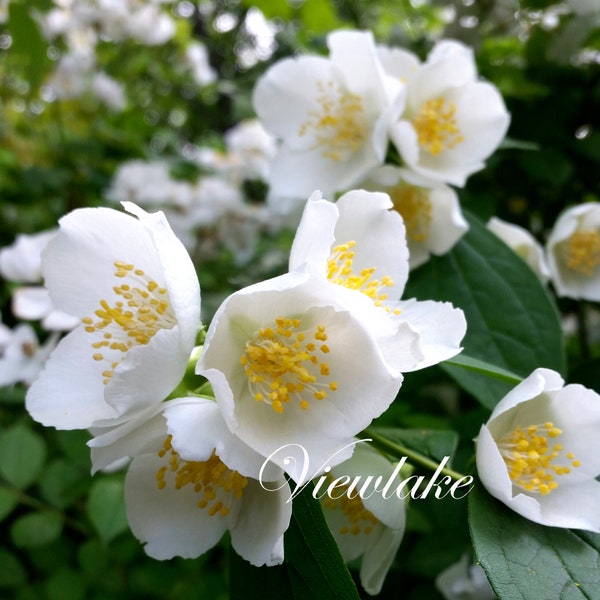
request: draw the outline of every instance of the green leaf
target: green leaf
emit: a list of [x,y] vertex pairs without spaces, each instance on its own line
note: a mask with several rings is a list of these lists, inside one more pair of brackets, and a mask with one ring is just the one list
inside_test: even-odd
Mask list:
[[443,364],[461,367],[473,371],[516,385],[522,381],[522,378],[504,369],[497,367],[486,362],[471,357],[461,352],[460,354],[447,361]]
[[43,467],[46,455],[46,444],[42,438],[23,425],[17,425],[0,433],[0,474],[10,483],[19,489],[25,489],[37,479]]
[[435,461],[441,461],[447,456],[452,456],[456,450],[459,438],[458,434],[454,431],[440,430],[410,429],[372,427],[368,429],[367,436],[376,435],[378,439],[386,440],[395,444],[411,449]]
[[4,548],[0,548],[0,565],[3,565],[0,569],[0,588],[13,587],[19,587],[25,583],[27,575],[25,570],[21,563],[15,555]]
[[84,600],[86,591],[86,586],[84,578],[80,573],[68,568],[64,568],[53,574],[46,583],[46,589],[48,600]]
[[45,500],[57,507],[63,509],[69,506],[88,489],[89,485],[87,477],[82,477],[82,471],[68,462],[61,460],[56,460],[47,466],[40,478],[39,484],[42,495]]
[[43,512],[37,512],[28,514],[16,520],[13,524],[10,531],[13,542],[17,547],[32,548],[42,546],[56,540],[60,535],[62,528],[62,522],[58,516]]
[[281,566],[256,568],[240,557],[232,550],[230,554],[230,600],[263,600],[267,598],[287,598],[295,600],[302,600],[309,598],[316,600],[358,600],[359,596],[357,590],[326,524],[320,505],[312,496],[312,486],[308,486],[294,499],[292,519],[289,527],[284,536],[285,563]]
[[587,532],[542,526],[523,518],[489,495],[479,484],[469,495],[469,522],[476,558],[483,568],[500,600],[547,600],[554,597],[563,600],[580,600],[597,598],[600,587],[600,535]]
[[108,542],[127,529],[128,525],[126,514],[124,498],[123,483],[121,479],[111,478],[97,480],[93,485],[91,489],[87,507],[87,512],[90,519],[100,537],[104,542]]
[[[467,332],[462,344],[466,355],[524,378],[538,367],[546,367],[564,374],[566,365],[559,315],[555,304],[547,291],[524,261],[486,228],[478,219],[466,213],[471,229],[449,253],[441,257],[434,257],[427,263],[411,273],[404,296],[450,302],[464,311],[467,321]],[[481,373],[443,363],[441,367],[487,408],[492,408],[514,385],[493,379]]]
[[249,8],[255,7],[260,9],[264,16],[268,19],[280,18],[286,20],[290,18],[292,11],[291,3],[286,0],[242,0],[243,5]]
[[300,9],[300,14],[305,28],[310,31],[319,34],[324,34],[338,27],[340,23],[332,3],[328,0],[306,0],[302,5]]
[[13,511],[18,502],[16,494],[11,490],[0,486],[0,522]]

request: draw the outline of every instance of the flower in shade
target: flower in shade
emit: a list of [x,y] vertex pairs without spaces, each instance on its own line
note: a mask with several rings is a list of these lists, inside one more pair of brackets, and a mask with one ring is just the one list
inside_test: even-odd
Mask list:
[[360,477],[362,482],[381,477],[384,482],[392,476],[395,465],[378,452],[360,443],[356,448],[351,458],[330,470],[328,478],[332,481],[342,478],[331,491],[320,496],[323,513],[345,561],[352,561],[360,558],[360,580],[363,587],[369,594],[378,594],[402,540],[406,521],[406,509],[404,501],[397,498],[384,499],[382,495],[365,486],[351,490],[348,485],[355,478]]
[[439,182],[428,180],[408,169],[389,166],[384,166],[371,173],[368,182],[364,182],[366,188],[387,193],[392,200],[394,209],[402,216],[406,230],[406,239],[409,251],[409,266],[413,269],[428,261],[431,255],[442,255],[448,252],[468,230],[469,226],[462,213],[457,194],[451,187]]
[[487,228],[491,231],[504,242],[525,261],[543,283],[548,281],[550,274],[543,248],[530,232],[520,226],[506,222],[496,217],[492,217],[487,224]]
[[590,202],[572,207],[564,211],[558,218],[548,238],[546,246],[547,258],[553,284],[557,294],[563,296],[594,301],[600,300],[600,223],[600,203]]
[[184,248],[172,232],[162,213],[149,214],[130,203],[123,204],[135,217],[107,208],[79,209],[61,218],[59,231],[43,253],[43,269],[47,288],[56,307],[80,318],[81,324],[65,337],[50,356],[43,371],[28,391],[26,405],[33,418],[44,424],[63,429],[87,428],[93,425],[117,422],[164,399],[180,382],[193,349],[200,318],[200,295],[195,269]]
[[464,553],[459,560],[445,569],[436,577],[435,582],[436,587],[446,600],[495,600],[496,597],[482,567],[471,562],[468,555]]
[[315,470],[322,468],[331,456],[339,463],[350,455],[352,438],[391,405],[402,383],[401,366],[420,360],[416,335],[406,324],[399,322],[390,323],[368,297],[299,270],[240,290],[227,298],[216,313],[207,332],[203,353],[195,371],[209,379],[228,427],[249,446],[267,458],[274,453],[272,460],[296,479],[302,477],[278,449],[297,443],[305,449]]
[[600,473],[600,439],[598,435],[600,424],[600,397],[597,393],[578,384],[565,385],[560,375],[552,370],[539,368],[520,383],[498,403],[487,423],[481,427],[477,440],[476,460],[479,477],[489,493],[526,518],[544,525],[600,532],[600,483],[595,479]]
[[[418,342],[421,356],[411,365],[404,359],[395,367],[404,372],[423,368],[450,358],[461,351],[460,343],[466,332],[466,322],[463,312],[448,303],[430,301],[400,300],[408,277],[409,263],[405,226],[401,217],[393,208],[393,204],[388,194],[356,190],[344,194],[335,204],[321,198],[320,193],[315,192],[308,201],[294,240],[290,256],[290,271],[306,266],[310,271],[340,287],[351,290],[357,295],[367,297],[393,328],[402,322],[418,335]],[[383,348],[383,352],[394,365],[396,358]]]
[[254,90],[253,101],[256,112],[266,129],[281,140],[281,146],[271,166],[269,181],[274,194],[285,197],[306,196],[316,188],[330,193],[348,188],[364,177],[369,170],[383,163],[388,145],[387,128],[392,116],[400,113],[403,105],[403,86],[396,78],[386,76],[378,59],[372,33],[357,31],[339,31],[329,34],[327,41],[330,52],[329,57],[305,56],[285,59],[272,66],[258,82]]
[[390,137],[404,161],[405,166],[428,178],[460,186],[464,185],[468,176],[484,167],[484,161],[497,147],[506,133],[510,120],[501,96],[494,85],[479,80],[472,49],[456,41],[444,39],[435,45],[423,64],[404,50],[392,48],[379,48],[379,56],[387,73],[405,82],[407,91],[405,110],[389,130]]
[[215,546],[226,531],[230,532],[232,546],[236,552],[255,566],[280,564],[283,560],[283,537],[291,518],[290,490],[281,470],[272,465],[263,470],[263,484],[257,479],[265,460],[229,432],[214,401],[201,398],[182,398],[166,402],[155,411],[99,434],[91,441],[94,469],[104,468],[122,457],[132,458],[125,480],[125,496],[128,520],[133,533],[145,546],[146,553],[153,558],[164,560],[174,557],[195,558]]

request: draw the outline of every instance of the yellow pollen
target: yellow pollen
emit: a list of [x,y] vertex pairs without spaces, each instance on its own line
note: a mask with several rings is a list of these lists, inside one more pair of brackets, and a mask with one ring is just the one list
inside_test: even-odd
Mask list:
[[464,141],[456,122],[455,116],[456,106],[450,102],[447,106],[444,97],[439,97],[425,102],[417,115],[413,120],[413,125],[417,133],[419,145],[435,157],[444,150],[451,149],[457,144]]
[[600,234],[594,230],[582,230],[574,233],[564,244],[563,251],[566,264],[568,268],[587,276],[592,276],[597,266],[600,262]]
[[178,490],[190,484],[200,496],[196,506],[202,509],[206,509],[209,516],[217,516],[225,517],[230,511],[230,506],[233,501],[241,499],[248,482],[247,478],[228,468],[214,452],[207,461],[182,461],[171,445],[172,436],[168,435],[162,448],[158,453],[159,458],[163,458],[169,453],[168,464],[161,466],[156,474],[158,488],[162,490],[167,486],[166,476],[168,472],[172,473],[172,485]]
[[359,274],[355,274],[353,270],[354,255],[353,249],[357,243],[352,240],[334,247],[327,264],[327,276],[330,281],[339,285],[362,292],[374,301],[376,306],[381,306],[387,297],[387,294],[381,290],[394,286],[394,282],[390,277],[385,276],[380,279],[374,279],[373,275],[375,271],[374,267],[362,269]]
[[[349,498],[347,491],[349,486],[344,486],[336,485],[336,496],[341,496],[333,499],[326,495],[321,499],[322,507],[334,510],[340,509],[344,514],[347,520],[347,525],[342,526],[338,532],[343,535],[350,534],[355,536],[361,533],[370,534],[374,526],[380,522],[369,510],[365,508],[361,498],[357,493],[355,497]],[[330,482],[335,481],[330,474],[328,478]]]
[[113,287],[114,296],[112,300],[100,299],[100,308],[95,311],[95,319],[89,316],[82,319],[84,330],[95,338],[91,343],[93,349],[103,349],[103,353],[94,353],[92,356],[95,361],[107,360],[111,367],[103,372],[103,384],[108,383],[116,366],[122,361],[129,349],[135,346],[148,344],[154,335],[162,329],[170,329],[175,326],[176,320],[166,289],[159,286],[157,282],[147,276],[142,269],[136,269],[134,265],[120,261],[114,261],[114,277],[125,281]]
[[368,124],[361,98],[342,89],[340,85],[330,81],[325,84],[321,82],[317,83],[319,93],[316,99],[320,110],[308,112],[308,121],[304,122],[297,133],[300,137],[311,133],[315,140],[311,149],[322,148],[322,156],[335,161],[346,160],[363,146],[367,140],[368,134]]
[[432,218],[432,205],[427,190],[423,188],[403,183],[400,183],[388,192],[393,202],[394,208],[402,217],[406,227],[407,237],[416,242],[423,242],[429,237],[429,230]]
[[322,344],[319,348],[312,342],[304,343],[305,339],[316,339],[322,341],[327,339],[326,327],[319,324],[311,335],[308,330],[300,330],[302,324],[300,319],[277,317],[273,326],[260,329],[251,341],[247,342],[240,363],[244,368],[252,397],[258,402],[269,404],[275,412],[281,414],[292,399],[296,399],[302,409],[307,410],[310,399],[323,400],[328,396],[328,391],[337,391],[337,382],[326,382],[322,380],[330,375],[330,365],[321,359],[321,355],[330,352],[329,346]]
[[[560,429],[554,426],[552,421],[537,425],[531,425],[525,428],[519,426],[505,436],[497,443],[507,467],[509,476],[514,485],[526,491],[546,495],[559,486],[554,477],[569,474],[572,467],[576,468],[581,465],[580,461],[576,460],[572,452],[564,453],[562,444],[549,444],[548,440],[559,437],[562,433]],[[555,464],[558,459],[569,464]]]

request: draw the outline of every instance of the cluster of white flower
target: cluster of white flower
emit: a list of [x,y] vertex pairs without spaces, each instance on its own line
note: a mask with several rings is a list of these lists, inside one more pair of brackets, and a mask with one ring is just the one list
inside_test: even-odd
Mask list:
[[[479,80],[472,50],[457,41],[444,40],[437,43],[423,63],[413,54],[403,49],[377,46],[370,32],[338,31],[328,35],[329,57],[303,56],[281,60],[269,69],[258,82],[254,92],[254,107],[265,128],[279,138],[280,144],[269,177],[272,199],[304,197],[316,188],[329,195],[355,187],[387,191],[394,200],[395,209],[405,218],[412,268],[422,264],[430,255],[447,252],[467,229],[455,193],[447,184],[463,186],[468,176],[482,168],[485,160],[501,142],[508,128],[509,116],[499,93],[493,85]],[[402,167],[387,163],[390,146],[395,149]]]
[[[386,194],[352,190],[332,204],[315,192],[308,202],[291,251],[289,273],[237,291],[225,300],[210,323],[202,349],[194,347],[200,324],[200,292],[193,263],[161,212],[150,214],[128,201],[122,204],[135,217],[109,208],[79,209],[62,218],[43,255],[43,275],[54,304],[81,323],[60,342],[27,392],[26,407],[35,420],[62,429],[91,429],[93,470],[103,469],[130,458],[125,497],[131,529],[154,558],[195,557],[212,547],[228,529],[235,551],[255,565],[271,565],[283,562],[283,535],[290,521],[292,496],[284,473],[299,485],[335,467],[337,473],[391,473],[394,465],[370,448],[354,451],[355,437],[390,406],[401,386],[404,373],[434,364],[458,354],[467,327],[462,311],[446,303],[400,299],[409,271],[405,227]],[[363,557],[361,576],[365,590],[377,593],[403,536],[404,503],[367,500],[357,513],[361,498],[332,500],[323,503],[345,558]],[[178,386],[193,364],[199,383],[209,382],[212,393],[187,394]],[[314,466],[307,472],[284,449],[295,445],[304,449]]]
[[225,133],[225,152],[220,152],[211,148],[200,148],[196,153],[196,159],[200,167],[209,173],[200,176],[194,181],[175,180],[171,175],[168,162],[159,160],[147,161],[137,160],[127,161],[119,166],[106,197],[115,202],[130,201],[149,209],[160,209],[166,214],[174,231],[189,251],[206,258],[213,256],[222,245],[229,250],[238,264],[244,264],[254,256],[256,243],[260,234],[265,231],[275,231],[283,221],[266,206],[257,202],[249,202],[244,193],[243,184],[246,180],[263,180],[267,175],[270,162],[274,153],[274,140],[255,119],[240,123]]
[[558,218],[549,234],[544,248],[529,231],[516,225],[505,222],[495,217],[489,221],[488,228],[517,253],[532,269],[543,283],[551,281],[558,296],[595,301],[600,301],[600,228],[600,202],[587,202],[566,209]]

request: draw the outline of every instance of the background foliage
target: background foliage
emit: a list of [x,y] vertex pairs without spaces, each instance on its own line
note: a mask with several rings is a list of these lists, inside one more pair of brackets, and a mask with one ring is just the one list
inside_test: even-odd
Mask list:
[[[193,151],[201,146],[223,147],[223,133],[242,119],[253,116],[250,96],[256,78],[276,59],[302,51],[323,52],[326,33],[340,27],[371,29],[380,42],[406,47],[424,56],[436,38],[452,36],[474,46],[480,75],[498,85],[512,118],[508,141],[459,194],[463,207],[471,212],[471,231],[448,256],[432,260],[412,274],[405,296],[449,300],[464,309],[470,326],[464,352],[525,377],[537,365],[552,368],[600,392],[598,314],[593,304],[562,300],[557,304],[522,262],[481,226],[492,214],[529,228],[542,240],[563,207],[589,200],[600,201],[600,37],[597,19],[574,15],[566,3],[549,4],[540,0],[431,1],[339,0],[229,0],[174,3],[169,9],[177,20],[176,37],[161,46],[101,41],[97,54],[104,70],[125,86],[129,101],[123,112],[112,112],[94,99],[45,100],[44,85],[62,47],[43,40],[31,9],[49,10],[51,0],[11,0],[7,20],[0,27],[0,246],[10,245],[18,232],[32,233],[55,226],[58,217],[77,207],[101,205],[117,165],[131,158],[168,158],[177,177],[194,175]],[[31,421],[23,407],[25,388],[19,384],[0,391],[0,597],[28,600],[228,598],[230,567],[243,570],[228,553],[226,540],[199,560],[159,562],[149,559],[128,530],[122,493],[123,473],[90,475],[86,433],[50,431]],[[403,442],[428,455],[438,442],[454,457],[453,468],[472,472],[472,439],[508,385],[447,365],[408,375],[397,402],[377,425],[421,431],[420,438]],[[407,534],[380,597],[439,598],[432,582],[438,573],[471,548],[466,501],[414,501],[409,508]],[[519,537],[524,528],[534,548],[566,548],[585,543],[591,566],[580,583],[597,586],[599,544],[592,535],[559,539],[500,510],[493,498],[472,497],[472,528],[489,514],[513,528],[504,535]],[[252,280],[254,264],[240,266],[226,249],[208,261],[196,257],[207,320],[218,299]],[[183,64],[183,51],[192,38],[204,42],[219,80],[202,88],[191,85]],[[260,239],[258,257],[275,249],[286,251],[292,234],[286,231]],[[0,309],[4,323],[15,325],[10,309],[11,283],[0,281]],[[514,589],[502,597],[550,598],[546,592]],[[249,184],[246,190],[252,202],[263,202],[265,188]],[[483,563],[495,551],[483,537],[476,546]],[[250,26],[259,10],[270,24],[265,30]],[[242,581],[237,579],[231,589],[232,597],[245,597]],[[279,586],[302,580],[302,574],[282,576]],[[575,323],[564,343],[561,320]],[[513,577],[514,564],[505,564],[498,577]],[[273,274],[286,266],[282,260],[269,267]],[[318,566],[323,556],[308,557]],[[515,354],[515,344],[528,351]],[[302,545],[289,553],[306,552]]]

